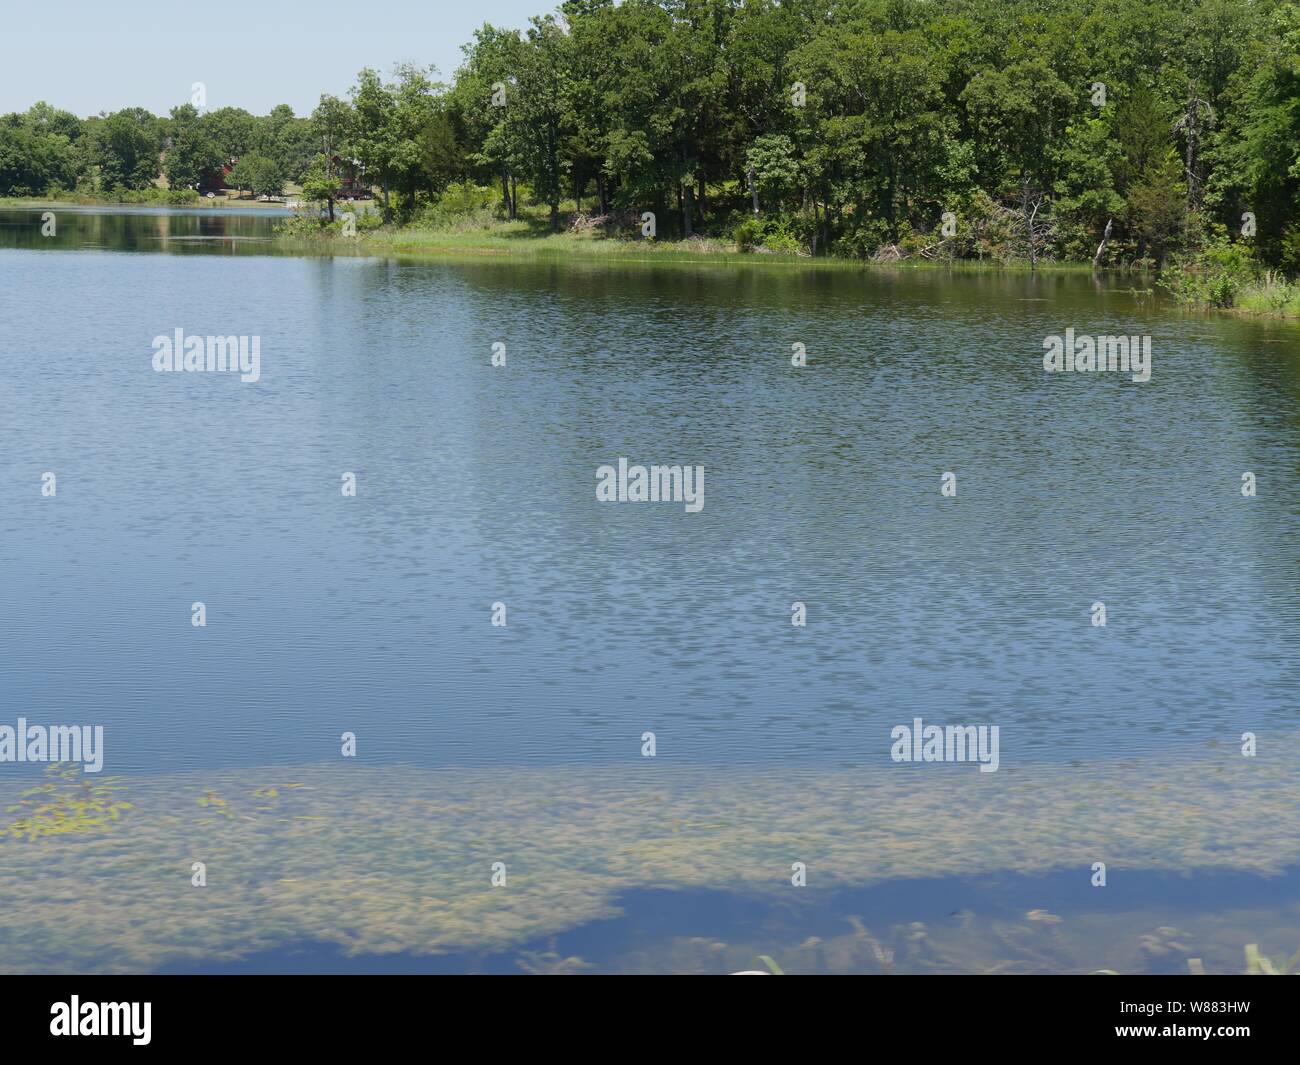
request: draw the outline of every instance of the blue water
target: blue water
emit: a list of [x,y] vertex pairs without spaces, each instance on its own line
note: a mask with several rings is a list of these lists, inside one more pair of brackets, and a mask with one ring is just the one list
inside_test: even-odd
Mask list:
[[[1291,325],[1184,314],[1120,281],[1069,275],[894,273],[833,269],[507,261],[427,262],[273,254],[267,216],[60,213],[59,239],[41,244],[38,211],[0,211],[0,631],[3,720],[105,726],[105,767],[120,772],[336,760],[346,730],[366,761],[428,765],[611,764],[639,757],[642,732],[655,731],[660,760],[763,765],[888,763],[891,727],[912,721],[999,725],[1002,764],[1129,756],[1295,727],[1300,614],[1300,330]],[[1042,338],[1065,331],[1152,335],[1152,380],[1042,372]],[[261,378],[152,372],[152,338],[175,330],[260,336]],[[705,506],[598,503],[595,470],[618,460],[705,466]],[[958,498],[940,496],[940,475],[957,472]],[[807,603],[808,627],[790,625],[792,601]],[[809,367],[789,366],[793,342],[807,345]],[[1245,470],[1259,477],[1256,499],[1238,491]],[[1107,603],[1107,627],[1089,624],[1094,600]],[[41,497],[43,472],[57,474],[57,497]],[[343,471],[357,474],[356,498],[341,495]],[[207,627],[191,626],[192,602],[205,603]],[[506,628],[489,623],[496,601],[508,607]],[[496,342],[508,349],[506,367],[489,364]]]

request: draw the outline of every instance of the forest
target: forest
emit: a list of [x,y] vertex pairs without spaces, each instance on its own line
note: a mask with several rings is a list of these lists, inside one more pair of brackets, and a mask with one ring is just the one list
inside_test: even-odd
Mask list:
[[505,221],[530,216],[545,230],[584,228],[630,238],[726,240],[745,250],[868,259],[1016,259],[1159,267],[1172,257],[1210,249],[1292,274],[1300,270],[1300,4],[1272,0],[780,0],[569,0],[520,31],[484,25],[462,49],[463,63],[444,81],[435,69],[404,64],[387,73],[363,69],[343,96],[323,95],[309,116],[282,105],[261,117],[236,108],[206,110],[184,102],[162,117],[137,108],[82,119],[44,104],[0,118],[0,196],[53,196],[77,190],[106,197],[193,196],[206,171],[228,165],[227,184],[272,197],[293,183],[329,225],[342,190],[359,182],[376,197],[375,225],[435,226],[471,211]]

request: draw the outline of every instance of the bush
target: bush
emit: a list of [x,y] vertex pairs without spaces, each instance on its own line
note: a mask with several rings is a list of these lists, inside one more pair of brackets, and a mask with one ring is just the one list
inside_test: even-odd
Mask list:
[[496,208],[500,195],[493,187],[476,185],[471,182],[457,182],[448,186],[435,203],[426,204],[417,211],[410,220],[410,224],[418,228],[434,229],[487,227],[496,221]]
[[137,190],[118,186],[104,192],[103,197],[113,202],[125,204],[143,204],[178,206],[194,204],[202,201],[197,191],[187,188],[165,189],[154,187]]
[[761,249],[779,254],[798,255],[804,250],[804,243],[797,231],[797,221],[781,216],[756,219],[751,216],[746,216],[732,226],[730,236],[741,252]]
[[1208,241],[1199,253],[1179,259],[1161,275],[1160,284],[1180,302],[1191,305],[1227,308],[1234,307],[1242,290],[1256,281],[1259,275],[1259,268],[1246,246],[1229,241],[1221,232]]
[[763,222],[750,216],[744,219],[733,227],[731,236],[740,251],[744,252],[753,250],[761,245],[765,236]]

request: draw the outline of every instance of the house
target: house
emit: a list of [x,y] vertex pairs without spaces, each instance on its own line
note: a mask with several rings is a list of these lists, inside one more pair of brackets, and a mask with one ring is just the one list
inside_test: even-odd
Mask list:
[[339,199],[369,199],[373,197],[372,189],[364,182],[362,169],[359,160],[351,160],[335,155],[331,155],[331,168],[333,173],[340,181]]
[[197,189],[201,195],[212,197],[218,193],[227,190],[226,179],[238,161],[238,157],[232,157],[222,162],[220,170],[212,169],[202,171]]

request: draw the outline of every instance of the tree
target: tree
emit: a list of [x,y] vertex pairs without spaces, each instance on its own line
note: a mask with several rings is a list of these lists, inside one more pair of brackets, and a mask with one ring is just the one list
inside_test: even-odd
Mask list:
[[463,176],[466,165],[465,153],[458,140],[452,115],[446,109],[438,109],[419,133],[420,164],[431,195],[438,195],[451,183]]
[[250,155],[242,158],[234,165],[226,176],[226,183],[241,191],[247,188],[255,197],[266,196],[278,196],[282,194],[285,181],[284,173],[277,161],[261,155]]
[[21,121],[20,116],[10,115],[0,120],[0,195],[17,196],[42,195],[56,188],[72,188],[76,182],[75,154],[67,138],[62,135],[35,130]]
[[220,148],[193,105],[186,104],[171,109],[170,120],[167,124],[168,145],[164,168],[169,184],[173,189],[198,187],[204,173],[220,169],[224,161]]
[[258,146],[257,130],[258,122],[250,112],[239,108],[227,107],[206,113],[200,119],[220,156],[224,159],[241,157],[252,153]]
[[286,178],[279,162],[271,158],[256,155],[249,163],[251,188],[253,195],[257,197],[265,196],[272,197],[280,196],[283,192]]
[[305,200],[312,203],[327,205],[328,219],[331,223],[335,220],[334,205],[339,193],[341,184],[338,178],[333,172],[326,155],[322,154],[317,156],[302,178],[302,193]]
[[163,143],[159,120],[143,108],[129,108],[106,115],[94,126],[88,138],[91,143],[89,157],[100,169],[100,185],[106,189],[121,188],[135,190],[151,187],[159,172],[159,154]]
[[459,70],[448,101],[450,112],[469,149],[468,157],[480,177],[488,183],[500,179],[503,203],[511,221],[517,216],[518,203],[515,193],[515,179],[522,165],[519,138],[528,132],[507,120],[517,89],[523,42],[518,31],[500,30],[486,23],[462,49],[466,61]]
[[1257,244],[1264,261],[1300,269],[1297,234],[1300,229],[1300,6],[1288,3],[1277,9],[1267,27],[1269,39],[1249,76],[1243,76],[1227,107],[1229,116],[1209,160],[1218,166],[1211,176],[1209,199],[1221,209],[1223,219],[1235,229],[1241,225],[1241,216],[1247,209],[1257,217]]
[[366,172],[374,174],[382,186],[384,223],[391,222],[390,191],[396,172],[406,164],[407,150],[399,138],[396,95],[392,87],[385,84],[376,72],[368,68],[358,74],[357,84],[349,91],[355,119],[350,128],[348,146]]
[[520,58],[516,90],[506,107],[506,122],[511,135],[510,140],[523,146],[517,157],[531,183],[535,195],[549,206],[550,225],[553,231],[559,229],[559,205],[564,189],[564,177],[567,167],[564,151],[566,140],[574,128],[567,94],[568,38],[552,16],[532,19]]
[[392,171],[394,183],[405,199],[405,206],[408,212],[414,209],[418,191],[429,186],[429,172],[425,166],[427,139],[439,118],[438,96],[442,88],[431,80],[432,68],[405,65],[398,67],[395,73],[397,80],[391,90],[394,102],[391,117],[393,129]]
[[782,134],[758,136],[746,154],[747,174],[751,182],[755,217],[759,214],[759,198],[760,192],[777,206],[781,205],[801,183],[801,169],[794,145],[790,138]]

